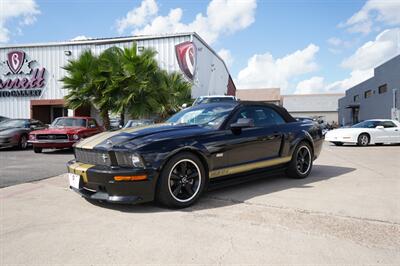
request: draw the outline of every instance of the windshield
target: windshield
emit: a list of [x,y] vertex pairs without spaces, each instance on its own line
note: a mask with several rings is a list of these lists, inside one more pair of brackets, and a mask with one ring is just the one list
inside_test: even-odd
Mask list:
[[3,128],[28,128],[29,126],[29,124],[27,120],[23,120],[17,119],[16,120],[10,119],[12,120],[7,120],[0,123],[0,127]]
[[135,127],[146,125],[149,125],[154,123],[150,120],[129,120],[124,127],[124,128]]
[[166,121],[167,123],[180,124],[187,124],[194,125],[209,126],[214,128],[218,128],[233,109],[235,107],[230,105],[218,106],[213,105],[211,106],[206,106],[198,108],[191,108],[185,109],[176,114]]
[[350,127],[355,128],[375,128],[375,127],[380,125],[380,122],[378,121],[363,121],[363,122],[356,124]]
[[86,119],[76,118],[57,118],[56,121],[55,119],[51,125],[53,127],[86,127]]
[[204,104],[208,103],[225,102],[230,102],[234,101],[234,98],[232,97],[205,97],[203,98],[197,98],[193,104],[194,105]]

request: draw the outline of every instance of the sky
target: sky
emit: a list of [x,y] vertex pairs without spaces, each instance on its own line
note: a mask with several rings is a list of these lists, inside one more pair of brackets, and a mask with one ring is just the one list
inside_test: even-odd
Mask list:
[[303,93],[334,93],[341,92],[373,76],[373,68],[400,54],[400,0],[274,0],[189,0],[112,0],[60,0],[0,0],[0,44],[38,43],[76,39],[94,38],[195,31],[224,59],[238,89],[280,87],[282,94]]

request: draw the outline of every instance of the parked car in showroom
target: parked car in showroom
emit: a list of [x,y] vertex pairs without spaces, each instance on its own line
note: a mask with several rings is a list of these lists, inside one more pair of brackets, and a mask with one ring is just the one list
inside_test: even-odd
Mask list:
[[26,149],[28,146],[28,137],[30,132],[34,130],[44,129],[45,125],[40,121],[32,119],[9,119],[0,123],[0,148],[12,147],[16,147],[20,149]]
[[33,144],[33,149],[35,153],[41,153],[43,149],[55,149],[72,148],[73,144],[85,138],[90,137],[103,131],[103,127],[99,126],[99,125],[95,119],[90,117],[60,117],[55,119],[48,129],[41,130],[32,132],[29,136],[29,143]]
[[124,203],[141,203],[155,200],[168,207],[187,207],[194,203],[208,186],[251,179],[252,174],[264,174],[270,171],[285,171],[288,176],[295,178],[305,178],[310,174],[313,162],[320,153],[323,141],[321,129],[313,123],[296,121],[284,108],[271,104],[232,101],[224,103],[201,104],[180,111],[164,123],[141,127],[124,129],[85,139],[74,146],[75,159],[67,163],[69,174],[70,188],[88,199]]
[[400,122],[395,120],[383,119],[374,119],[370,120],[367,120],[347,128],[342,128],[331,130],[325,135],[325,140],[330,142],[335,145],[340,146],[346,143],[352,144],[356,144],[360,146],[367,146],[371,144],[381,145],[387,143],[400,143]]

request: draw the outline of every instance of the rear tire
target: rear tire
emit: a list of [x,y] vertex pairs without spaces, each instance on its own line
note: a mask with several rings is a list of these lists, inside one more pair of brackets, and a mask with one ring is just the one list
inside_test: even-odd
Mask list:
[[370,138],[368,134],[364,133],[363,133],[359,135],[358,140],[357,142],[358,146],[368,146],[369,142],[370,142]]
[[163,168],[159,177],[156,193],[156,200],[161,204],[170,208],[184,208],[189,206],[196,202],[204,190],[207,176],[206,175],[205,169],[200,159],[194,154],[187,152],[183,152],[172,157]]
[[336,146],[342,146],[343,144],[343,142],[331,142]]
[[313,161],[313,152],[311,147],[308,143],[303,141],[298,144],[293,153],[292,159],[291,160],[286,171],[287,176],[292,177],[290,178],[301,179],[307,177],[310,173],[312,169]]
[[34,152],[35,153],[42,153],[42,148],[36,147],[33,148]]

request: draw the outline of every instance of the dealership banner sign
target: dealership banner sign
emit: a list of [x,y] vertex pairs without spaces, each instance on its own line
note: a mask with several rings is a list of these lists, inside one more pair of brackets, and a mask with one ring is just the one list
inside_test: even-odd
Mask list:
[[36,97],[41,95],[42,91],[46,84],[46,77],[45,79],[46,69],[43,67],[33,67],[38,63],[34,60],[28,60],[27,56],[25,52],[16,50],[8,53],[5,61],[0,63],[1,74],[3,74],[3,78],[0,78],[0,97]]

